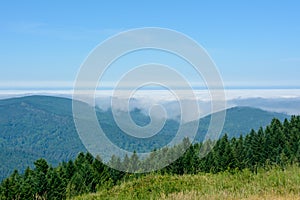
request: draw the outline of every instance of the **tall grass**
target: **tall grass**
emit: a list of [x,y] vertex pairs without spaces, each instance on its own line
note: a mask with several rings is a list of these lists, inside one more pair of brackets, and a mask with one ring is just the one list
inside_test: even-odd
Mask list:
[[103,189],[97,193],[80,196],[75,198],[75,200],[106,199],[161,199],[165,200],[176,199],[180,200],[201,199],[285,199],[300,199],[300,168],[296,166],[290,166],[285,170],[278,168],[274,168],[268,171],[259,170],[257,174],[254,174],[247,170],[240,172],[224,172],[216,174],[209,174],[185,175],[181,176],[175,175],[149,175],[126,182],[108,189]]

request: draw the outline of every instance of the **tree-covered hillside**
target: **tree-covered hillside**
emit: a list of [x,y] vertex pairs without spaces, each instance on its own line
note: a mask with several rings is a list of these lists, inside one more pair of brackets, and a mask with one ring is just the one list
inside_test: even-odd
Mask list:
[[23,170],[29,165],[31,166],[34,161],[39,158],[45,158],[51,163],[55,165],[64,160],[74,159],[79,151],[86,151],[76,132],[72,116],[71,101],[70,99],[42,96],[28,96],[28,97],[8,99],[0,101],[0,147],[1,151],[0,172],[0,178],[2,178],[9,173],[11,173],[12,168]]
[[[251,182],[256,179],[252,174],[244,171],[252,172],[254,174],[260,173],[261,170],[267,171],[275,167],[284,172],[290,165],[295,167],[293,172],[297,171],[300,163],[300,116],[292,116],[290,120],[286,120],[282,123],[277,119],[273,119],[271,123],[265,129],[261,128],[257,131],[253,130],[243,138],[243,136],[230,138],[226,135],[217,141],[206,157],[199,157],[199,151],[202,146],[210,147],[213,142],[199,143],[191,144],[187,138],[180,145],[161,151],[153,151],[151,156],[141,161],[136,154],[124,158],[112,157],[111,161],[123,167],[124,173],[108,167],[102,163],[100,158],[95,158],[89,153],[80,153],[74,161],[64,162],[57,167],[53,167],[48,164],[46,160],[42,159],[35,161],[33,169],[27,168],[24,173],[20,174],[17,170],[12,173],[11,176],[2,181],[0,188],[0,195],[1,199],[61,199],[70,198],[81,194],[99,192],[99,200],[102,194],[104,199],[109,198],[107,191],[113,192],[112,197],[118,198],[118,195],[128,195],[128,193],[123,191],[122,187],[127,187],[128,184],[134,195],[144,195],[150,199],[152,191],[151,186],[148,191],[143,190],[140,194],[133,192],[140,187],[131,187],[130,184],[137,184],[140,180],[129,182],[132,180],[142,178],[149,181],[147,177],[154,181],[152,175],[174,176],[170,177],[175,182],[168,182],[168,185],[157,185],[157,187],[164,188],[160,193],[154,192],[155,195],[163,195],[164,193],[181,192],[176,189],[184,180],[187,184],[191,184],[184,179],[175,179],[179,175],[193,175],[206,173],[211,174],[221,173],[225,172],[229,174],[237,174],[238,178],[232,177],[237,180],[229,184],[236,184],[236,190],[241,190],[237,187],[244,182],[238,179],[245,177],[254,188],[255,184]],[[138,171],[162,161],[165,157],[165,154],[181,151],[187,144],[189,147],[186,152],[177,160],[168,166],[158,171],[147,174],[136,174],[126,173],[134,168]],[[296,175],[288,179],[282,179],[270,180],[267,185],[263,185],[259,186],[262,193],[266,191],[282,190],[282,183],[284,189],[289,190],[288,194],[295,194],[300,191],[295,185],[300,178]],[[226,190],[226,185],[224,182],[223,186],[219,184],[219,191]],[[115,186],[122,188],[117,190],[109,190]],[[144,196],[133,196],[137,199]],[[284,177],[284,173],[281,173],[280,177]],[[276,171],[272,174],[279,175]],[[167,187],[172,191],[165,190]],[[194,176],[190,176],[192,181]],[[262,183],[258,176],[258,180]]]
[[[0,100],[0,153],[1,157],[0,166],[0,180],[12,173],[14,168],[23,171],[28,166],[33,167],[33,162],[39,158],[44,158],[55,167],[60,162],[75,158],[79,152],[87,152],[81,142],[75,128],[72,113],[72,103],[71,99],[57,97],[43,96],[28,96],[25,97]],[[134,150],[147,152],[165,145],[176,133],[179,125],[177,121],[172,120],[168,120],[160,133],[150,138],[142,140],[124,134],[116,124],[110,110],[103,111],[97,108],[97,115],[101,126],[109,138],[116,144],[121,147],[130,151]],[[262,110],[246,107],[235,107],[227,110],[227,115],[223,133],[228,133],[228,137],[237,136],[249,133],[251,129],[258,130],[260,126],[266,126],[274,116],[281,120],[289,116],[278,113],[267,112]],[[146,125],[150,119],[137,109],[130,112],[134,121],[140,125]],[[196,141],[201,142],[209,124],[210,115],[200,120],[200,124]]]

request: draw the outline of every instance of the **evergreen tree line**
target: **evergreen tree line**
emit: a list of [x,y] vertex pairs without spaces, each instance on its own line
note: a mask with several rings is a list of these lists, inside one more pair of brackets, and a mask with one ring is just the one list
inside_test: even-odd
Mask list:
[[[105,190],[123,181],[125,181],[133,177],[143,176],[146,174],[130,174],[129,171],[141,171],[154,169],[161,162],[165,161],[173,155],[184,154],[178,159],[169,165],[153,173],[170,174],[195,174],[201,172],[216,173],[228,170],[233,172],[247,168],[256,173],[258,168],[263,168],[267,169],[271,166],[275,165],[284,169],[287,165],[300,163],[300,116],[292,116],[290,120],[286,119],[283,123],[277,119],[273,119],[270,125],[265,128],[261,128],[257,131],[252,130],[248,135],[237,138],[229,138],[227,133],[217,141],[207,141],[204,143],[199,143],[191,144],[187,138],[180,144],[174,147],[152,152],[148,158],[140,160],[135,152],[130,156],[126,156],[122,159],[116,156],[112,156],[110,163],[111,166],[117,166],[124,171],[119,171],[108,167],[103,163],[99,157],[95,158],[89,153],[79,153],[75,161],[63,162],[58,167],[53,167],[47,163],[45,159],[40,159],[34,162],[34,169],[27,168],[22,175],[16,170],[7,178],[3,180],[0,186],[0,199],[64,199],[86,193],[95,192],[98,190]],[[204,157],[198,156],[203,149],[209,153]]]

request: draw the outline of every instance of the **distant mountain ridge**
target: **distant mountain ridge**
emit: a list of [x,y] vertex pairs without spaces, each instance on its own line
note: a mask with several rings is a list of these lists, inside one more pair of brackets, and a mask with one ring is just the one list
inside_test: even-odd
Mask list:
[[[36,159],[42,157],[48,160],[51,164],[55,165],[62,161],[66,161],[75,158],[78,153],[87,151],[78,136],[74,123],[72,112],[72,99],[49,96],[27,96],[25,97],[0,100],[0,180],[12,172],[11,169],[15,168],[20,170],[24,170],[26,166],[31,166]],[[111,110],[103,111],[98,110],[97,115],[102,128],[111,140],[122,147],[131,151],[135,149],[149,151],[156,147],[162,146],[169,141],[176,132],[179,125],[175,120],[167,120],[164,128],[158,135],[148,140],[142,142],[131,137],[126,136],[116,125],[112,117]],[[248,134],[252,128],[257,129],[261,126],[266,126],[274,117],[282,120],[289,117],[288,115],[264,111],[259,109],[248,107],[235,107],[227,110],[227,114],[223,133],[228,133],[230,137]],[[200,120],[200,126],[196,137],[196,141],[201,141],[210,121],[210,116],[207,116]],[[149,118],[136,109],[130,113],[134,121],[141,125],[149,124]]]

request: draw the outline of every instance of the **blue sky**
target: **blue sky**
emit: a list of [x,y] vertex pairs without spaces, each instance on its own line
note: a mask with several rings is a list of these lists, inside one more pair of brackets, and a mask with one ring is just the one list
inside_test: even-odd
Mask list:
[[[75,79],[80,66],[91,50],[107,38],[119,32],[134,28],[151,27],[162,27],[176,30],[190,36],[205,48],[217,65],[227,87],[269,87],[300,88],[300,1],[294,1],[154,1],[31,1],[12,1],[1,1],[0,11],[0,88],[10,88],[22,86],[31,87],[62,87],[71,84]],[[112,70],[112,74],[118,74],[118,67]]]

